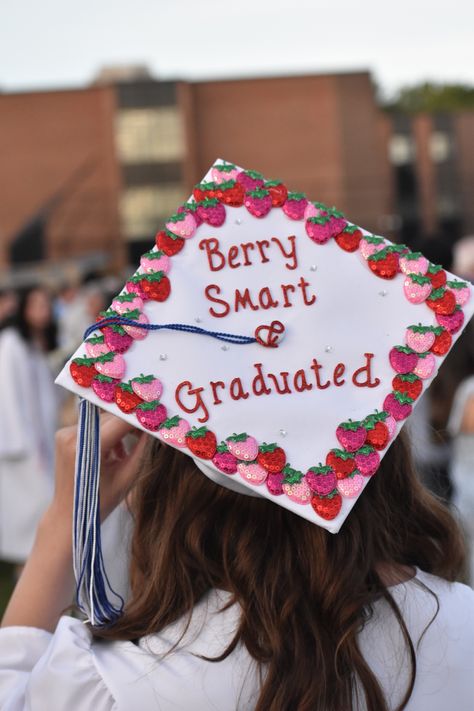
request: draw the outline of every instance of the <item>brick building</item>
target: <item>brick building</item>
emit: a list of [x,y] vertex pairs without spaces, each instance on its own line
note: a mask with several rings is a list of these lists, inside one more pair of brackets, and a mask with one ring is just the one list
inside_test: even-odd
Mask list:
[[440,229],[474,230],[474,205],[470,199],[474,185],[474,112],[443,116],[389,116],[378,109],[370,74],[356,73],[198,82],[155,81],[144,73],[123,78],[110,73],[89,89],[0,95],[0,182],[3,199],[0,203],[0,264],[8,263],[12,238],[45,206],[46,258],[64,261],[94,251],[102,253],[114,268],[127,258],[134,260],[150,243],[150,238],[217,156],[283,179],[294,189],[305,191],[312,197],[338,206],[362,226],[397,237]]

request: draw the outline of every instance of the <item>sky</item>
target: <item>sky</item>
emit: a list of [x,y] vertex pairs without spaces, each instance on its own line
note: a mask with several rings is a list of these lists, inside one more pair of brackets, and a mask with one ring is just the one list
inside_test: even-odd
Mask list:
[[145,63],[155,77],[188,79],[370,70],[385,96],[391,96],[400,86],[425,80],[474,83],[474,3],[469,0],[454,0],[442,4],[437,0],[333,0],[320,2],[308,0],[172,0],[81,0],[73,3],[66,0],[3,0],[0,4],[0,90],[7,91],[85,86],[92,81],[102,66]]

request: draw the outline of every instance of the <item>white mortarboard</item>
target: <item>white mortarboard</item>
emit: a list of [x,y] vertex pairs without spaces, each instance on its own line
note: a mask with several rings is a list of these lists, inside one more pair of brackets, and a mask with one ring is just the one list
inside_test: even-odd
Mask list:
[[96,404],[194,458],[199,468],[218,483],[246,494],[261,495],[336,534],[426,387],[430,384],[443,360],[473,313],[472,287],[421,256],[351,223],[338,211],[287,189],[285,185],[218,159],[188,200],[156,235],[156,245],[140,259],[140,265],[58,377],[57,382],[83,398],[76,472],[75,573],[92,597],[81,602],[96,624],[104,624],[116,614],[104,596],[100,554],[95,554],[92,541],[100,537],[97,514],[98,469]]

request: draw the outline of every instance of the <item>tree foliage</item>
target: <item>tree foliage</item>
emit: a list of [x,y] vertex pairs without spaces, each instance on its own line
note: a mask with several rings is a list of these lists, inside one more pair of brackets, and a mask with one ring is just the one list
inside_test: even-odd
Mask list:
[[386,103],[387,110],[410,113],[425,112],[446,112],[469,109],[474,109],[474,86],[459,84],[442,84],[426,82],[420,84],[401,88],[393,101]]

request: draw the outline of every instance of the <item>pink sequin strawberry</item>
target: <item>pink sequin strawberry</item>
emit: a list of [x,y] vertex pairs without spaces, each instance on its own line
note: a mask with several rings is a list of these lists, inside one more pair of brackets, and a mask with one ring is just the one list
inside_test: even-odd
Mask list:
[[407,346],[417,353],[422,353],[430,350],[435,340],[435,335],[431,326],[423,326],[420,324],[416,325],[412,325],[407,328],[405,336]]
[[240,476],[251,485],[258,486],[264,483],[268,475],[267,471],[257,463],[247,463],[240,461],[237,465],[237,469]]
[[308,202],[305,208],[304,217],[306,220],[311,217],[317,217],[326,214],[330,210],[325,204],[320,202],[308,201]]
[[221,204],[217,198],[209,198],[199,202],[197,210],[199,216],[205,223],[214,227],[219,227],[224,224],[226,216],[225,206]]
[[391,392],[386,397],[383,404],[383,408],[398,422],[407,418],[412,413],[412,404],[413,400],[408,396],[402,393],[396,392]]
[[110,351],[110,350],[106,343],[103,335],[99,336],[94,336],[86,339],[85,344],[86,351],[89,357],[94,358],[99,356]]
[[122,326],[114,324],[109,326],[105,326],[101,329],[103,333],[106,344],[110,350],[116,353],[125,353],[129,348],[133,342],[133,338],[126,332]]
[[232,454],[240,460],[249,461],[253,461],[257,458],[258,452],[258,444],[255,438],[245,433],[235,434],[225,439],[229,450]]
[[161,271],[165,273],[169,271],[171,263],[169,258],[162,250],[151,250],[140,257],[140,265],[144,273],[151,273]]
[[183,211],[175,214],[164,224],[167,230],[181,238],[186,239],[191,238],[195,233],[197,226],[194,214],[190,211]]
[[139,294],[133,291],[123,293],[115,297],[111,306],[111,310],[121,315],[128,311],[133,311],[135,310],[142,311],[144,304],[143,300]]
[[272,200],[269,191],[259,187],[258,189],[249,191],[245,194],[244,204],[250,214],[258,218],[263,218],[269,213],[272,207]]
[[110,352],[98,357],[95,361],[94,366],[98,373],[119,380],[124,376],[126,368],[125,361],[122,355]]
[[[135,340],[142,340],[148,336],[148,330],[140,327],[131,325],[123,324],[123,328],[125,332]],[[126,318],[130,318],[140,324],[148,324],[149,320],[145,313],[140,313],[136,310],[131,312],[126,312],[122,315]]]
[[[202,220],[199,216],[197,212],[198,206],[198,202],[191,200],[181,205],[177,210],[177,214],[186,213],[190,213],[194,218],[197,228],[202,224]],[[222,185],[216,187],[215,194],[207,196],[210,197],[218,197],[218,194],[222,187]],[[171,231],[167,231],[169,234],[173,234]]]
[[419,274],[409,274],[404,281],[404,292],[407,299],[414,304],[419,304],[425,302],[432,292],[432,284],[429,277]]
[[381,250],[385,248],[386,244],[385,240],[381,236],[368,235],[364,235],[361,239],[359,245],[359,249],[364,259],[366,260],[372,255]]
[[464,323],[464,314],[460,306],[457,306],[452,314],[445,315],[436,313],[436,319],[439,325],[445,328],[450,334],[454,334],[458,332],[462,327]]
[[397,425],[395,418],[391,415],[389,414],[385,421],[385,424],[388,430],[389,434],[389,438],[392,439],[396,433]]
[[292,220],[302,220],[304,216],[305,210],[308,202],[304,193],[289,192],[286,200],[282,207],[283,212]]
[[454,294],[457,305],[464,306],[469,300],[471,296],[471,290],[467,282],[462,281],[458,280],[451,280],[447,281],[447,285],[451,290]]
[[326,520],[333,520],[340,512],[342,505],[342,499],[339,491],[336,490],[324,498],[316,495],[311,498],[311,505],[316,514]]
[[333,491],[337,486],[337,477],[331,466],[324,466],[320,463],[318,467],[312,467],[306,472],[305,479],[312,492],[318,495],[323,496],[327,495]]
[[357,496],[362,489],[364,485],[365,481],[364,477],[360,474],[356,472],[343,479],[337,481],[337,488],[340,494],[346,498],[353,498]]
[[400,257],[400,268],[403,273],[407,275],[413,273],[425,275],[428,272],[429,262],[420,252],[410,252]]
[[229,475],[234,475],[237,471],[238,461],[236,457],[229,452],[227,445],[223,442],[217,446],[216,452],[212,459],[213,464],[221,471]]
[[389,360],[392,367],[397,373],[407,373],[413,371],[417,364],[419,355],[407,346],[403,346],[399,345],[392,348],[389,353]]
[[334,237],[342,232],[346,226],[346,222],[341,213],[332,209],[327,214],[308,218],[305,223],[305,228],[308,235],[312,240],[318,244],[324,244]]
[[342,447],[349,452],[354,452],[359,449],[366,442],[367,433],[361,422],[349,420],[339,425],[336,430],[336,436]]
[[190,428],[189,422],[177,416],[169,418],[165,419],[161,424],[158,434],[164,441],[177,447],[183,448],[186,447],[186,435]]
[[135,410],[135,415],[142,426],[147,429],[154,432],[158,431],[160,427],[167,417],[167,412],[166,407],[157,400],[156,401],[139,403]]
[[234,164],[230,163],[222,162],[224,163],[217,164],[213,166],[211,172],[211,176],[214,182],[218,184],[231,180],[235,180],[239,174],[239,170]]
[[114,402],[114,394],[117,382],[115,379],[99,374],[97,374],[92,382],[92,388],[98,397],[102,400],[106,402]]
[[427,379],[431,377],[436,370],[436,360],[435,356],[431,353],[420,353],[418,361],[416,366],[413,370],[413,373],[422,379]]
[[242,184],[246,191],[250,190],[254,190],[264,185],[264,180],[263,176],[259,173],[255,171],[249,170],[243,170],[238,173],[236,178],[237,182]]
[[142,288],[137,280],[133,280],[136,276],[136,275],[128,280],[125,285],[125,289],[130,293],[137,295],[142,299],[142,302],[148,301],[150,297],[148,295]]
[[364,445],[355,453],[355,460],[357,469],[364,477],[372,476],[377,470],[380,464],[380,455],[371,445]]
[[287,495],[290,500],[299,504],[308,504],[311,499],[311,491],[305,479],[303,472],[293,469],[290,465],[286,465],[282,471],[284,478],[282,485],[283,492]]
[[266,481],[266,485],[268,490],[272,495],[277,496],[284,494],[283,488],[283,484],[285,477],[282,471],[276,473],[269,473]]
[[150,402],[157,400],[159,400],[162,394],[163,390],[162,382],[153,375],[145,375],[141,374],[140,376],[133,378],[130,382],[133,390],[143,401]]

